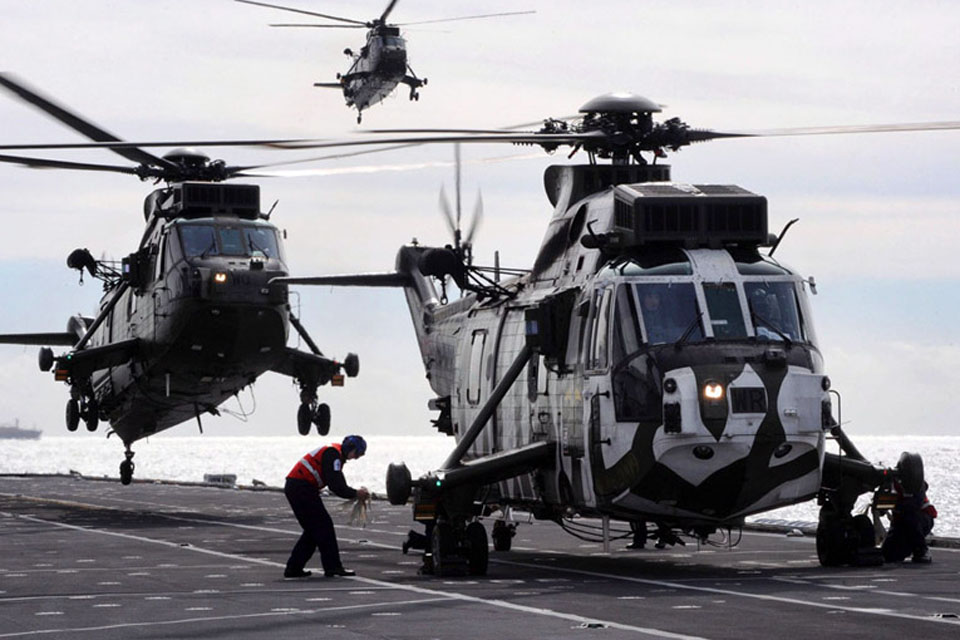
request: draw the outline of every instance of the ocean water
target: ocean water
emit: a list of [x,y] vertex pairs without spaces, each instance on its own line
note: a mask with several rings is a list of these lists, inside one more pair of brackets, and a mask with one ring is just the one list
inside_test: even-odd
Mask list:
[[[235,473],[239,484],[251,484],[254,480],[281,487],[286,474],[304,453],[322,441],[295,436],[273,437],[178,437],[165,435],[137,442],[134,447],[137,478],[200,482],[205,474]],[[854,441],[863,454],[876,464],[894,466],[903,450],[922,454],[929,488],[928,495],[939,511],[934,534],[960,538],[960,436],[855,436]],[[118,476],[118,466],[124,455],[121,443],[96,437],[43,437],[39,440],[0,440],[0,473],[69,473],[73,471],[89,476]],[[371,436],[367,438],[368,450],[364,458],[345,464],[344,473],[352,487],[366,486],[374,492],[385,493],[385,470],[390,462],[404,461],[414,477],[439,466],[454,447],[454,439],[444,436]],[[815,522],[818,516],[815,500],[766,513],[761,517]]]

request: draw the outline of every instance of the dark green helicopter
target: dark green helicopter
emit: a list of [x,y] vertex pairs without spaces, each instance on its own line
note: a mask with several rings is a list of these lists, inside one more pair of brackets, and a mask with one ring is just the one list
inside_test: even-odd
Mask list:
[[[246,176],[258,166],[231,166],[190,149],[178,149],[160,157],[129,144],[29,88],[8,74],[0,74],[0,85],[80,133],[133,162],[134,166],[92,164],[0,154],[0,161],[32,167],[117,172],[166,183],[149,194],[144,201],[145,227],[139,248],[119,264],[93,258],[88,249],[75,249],[67,259],[67,265],[103,282],[104,294],[94,317],[71,316],[64,332],[0,335],[0,343],[40,345],[39,366],[67,384],[71,395],[66,405],[66,426],[74,432],[82,420],[91,432],[105,419],[124,443],[126,459],[119,466],[123,484],[131,483],[134,467],[131,443],[207,413],[218,415],[217,407],[269,370],[292,377],[300,387],[298,431],[306,436],[314,425],[322,436],[330,430],[330,409],[325,403],[318,403],[317,389],[325,384],[343,385],[343,376],[356,377],[360,365],[356,354],[348,354],[342,363],[323,354],[290,309],[287,286],[270,280],[289,274],[281,234],[261,209],[259,185],[222,183],[226,180]],[[310,353],[286,346],[291,324],[310,349]],[[68,348],[56,355],[52,346]]]

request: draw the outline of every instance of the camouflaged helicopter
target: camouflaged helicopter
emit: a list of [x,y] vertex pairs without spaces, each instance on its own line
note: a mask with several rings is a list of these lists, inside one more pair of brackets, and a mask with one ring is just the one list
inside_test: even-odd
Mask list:
[[[70,387],[65,414],[67,430],[76,432],[82,420],[91,432],[105,419],[125,446],[125,459],[120,466],[121,481],[129,485],[134,471],[132,443],[194,418],[202,430],[201,415],[219,415],[217,407],[270,371],[292,377],[299,387],[298,431],[305,436],[314,426],[322,436],[329,432],[331,420],[329,405],[318,402],[317,388],[328,383],[343,386],[344,378],[358,375],[359,359],[350,353],[341,362],[323,354],[290,309],[287,286],[270,281],[289,273],[281,234],[261,207],[258,185],[221,183],[228,179],[254,176],[258,166],[230,166],[190,149],[178,149],[159,157],[124,141],[33,90],[9,74],[0,74],[1,86],[95,142],[87,145],[44,145],[50,147],[102,146],[138,165],[134,166],[81,163],[22,156],[0,155],[0,162],[43,168],[116,172],[167,183],[145,197],[143,213],[146,226],[138,249],[118,263],[95,259],[87,249],[76,249],[67,257],[67,266],[102,281],[104,292],[95,316],[72,316],[63,332],[0,335],[0,344],[40,345],[39,368]],[[291,325],[309,347],[310,353],[286,345]],[[51,346],[67,348],[56,355]],[[12,145],[21,150],[31,145]]]
[[[538,145],[551,152],[563,144],[588,153],[589,164],[548,167],[543,182],[553,213],[532,269],[512,272],[472,265],[472,231],[462,239],[458,206],[453,243],[440,248],[411,244],[398,250],[394,272],[276,279],[287,285],[400,287],[406,296],[436,410],[435,428],[458,441],[452,453],[436,470],[414,480],[403,463],[389,466],[386,489],[394,505],[413,499],[414,519],[427,525],[426,569],[440,575],[487,572],[488,538],[479,516],[518,509],[560,524],[577,536],[586,533],[572,515],[600,518],[599,539],[609,544],[612,520],[630,523],[642,536],[673,545],[685,534],[706,542],[715,532],[741,527],[747,516],[816,498],[821,506],[816,549],[823,566],[881,563],[870,518],[852,513],[857,496],[871,492],[888,498],[893,477],[914,487],[923,485],[922,459],[906,452],[896,470],[871,464],[844,433],[834,413],[834,395],[818,343],[809,296],[816,284],[773,257],[790,225],[776,235],[770,232],[766,197],[735,185],[681,183],[657,160],[689,144],[722,138],[960,128],[958,122],[746,132],[724,132],[692,128],[677,118],[654,123],[659,104],[634,94],[609,94],[585,103],[579,123],[548,119],[538,132],[421,129],[384,131],[394,143],[491,142]],[[500,517],[491,530],[495,549],[508,550],[515,525]],[[459,300],[446,297],[450,281],[463,292]],[[840,453],[826,451],[830,440],[838,442]]]
[[287,27],[368,29],[365,45],[357,53],[348,48],[343,51],[351,60],[351,65],[347,71],[336,76],[338,81],[334,83],[316,82],[315,87],[342,90],[347,108],[357,108],[357,123],[361,124],[363,110],[386,99],[401,82],[410,88],[409,98],[412,102],[420,99],[418,89],[427,84],[427,78],[418,78],[407,61],[406,41],[400,34],[400,26],[430,24],[535,13],[535,11],[520,11],[456,17],[396,24],[388,24],[386,20],[397,4],[397,0],[391,0],[379,17],[369,21],[364,21],[251,0],[235,0],[239,2],[307,15],[334,21],[339,24],[308,23],[304,24],[271,24],[272,27]]

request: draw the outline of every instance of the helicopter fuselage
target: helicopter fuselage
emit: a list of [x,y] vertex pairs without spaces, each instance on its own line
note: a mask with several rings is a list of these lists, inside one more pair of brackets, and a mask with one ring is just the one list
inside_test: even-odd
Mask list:
[[[748,515],[812,498],[820,488],[830,404],[803,278],[745,243],[727,242],[712,247],[688,242],[659,242],[611,251],[585,247],[580,238],[630,225],[623,207],[630,193],[671,194],[677,203],[704,201],[726,190],[733,205],[718,200],[718,211],[745,228],[757,219],[750,207],[764,199],[734,187],[650,183],[613,187],[558,205],[533,272],[501,285],[516,295],[479,299],[475,294],[441,305],[431,280],[417,274],[419,247],[405,247],[398,258],[398,271],[412,273],[412,284],[406,289],[427,373],[439,407],[450,407],[438,424],[460,440],[529,341],[530,322],[540,308],[549,307],[563,347],[561,353],[534,353],[462,460],[466,465],[542,442],[555,443],[556,459],[487,487],[487,501],[522,506],[551,519],[568,510],[626,520],[651,520],[675,526],[711,528],[738,524]],[[765,200],[762,229],[749,229],[752,235],[766,236]]]
[[[187,255],[180,236],[186,229],[221,235],[248,229],[273,241],[271,252],[280,248],[273,225],[240,223],[234,218],[211,218],[203,220],[175,221],[159,226],[145,241],[148,275],[139,291],[129,287],[88,342],[92,348],[135,338],[139,346],[139,357],[121,365],[97,371],[91,379],[101,413],[108,418],[114,431],[125,441],[131,441],[210,412],[271,368],[282,357],[289,330],[285,290],[268,286],[268,280],[287,271],[281,255],[249,257],[250,249],[237,249],[235,255]],[[101,301],[101,309],[109,303],[110,293]]]
[[[147,225],[138,251],[123,260],[121,272],[93,260],[86,250],[76,250],[67,261],[72,268],[86,269],[106,283],[97,318],[72,317],[65,334],[25,334],[6,336],[6,341],[33,344],[55,343],[74,347],[56,358],[48,348],[41,349],[41,370],[54,368],[55,378],[69,384],[71,397],[67,407],[67,428],[74,431],[82,417],[91,431],[105,418],[128,448],[132,442],[204,414],[218,415],[217,407],[270,370],[292,377],[300,387],[299,431],[305,435],[314,423],[324,435],[329,428],[329,407],[317,403],[317,388],[333,379],[342,368],[351,377],[358,373],[358,359],[350,354],[344,364],[323,356],[289,309],[287,284],[270,281],[288,275],[279,232],[259,210],[259,191],[257,186],[184,182],[153,192],[144,203]],[[285,346],[292,324],[311,348],[312,354]],[[129,482],[130,467],[124,472]]]

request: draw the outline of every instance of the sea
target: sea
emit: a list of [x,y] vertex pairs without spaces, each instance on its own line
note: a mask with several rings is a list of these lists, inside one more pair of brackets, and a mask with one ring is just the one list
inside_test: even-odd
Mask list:
[[[234,474],[238,484],[249,485],[256,481],[280,488],[288,471],[317,442],[298,436],[268,437],[181,437],[164,435],[139,441],[135,445],[135,478],[202,483],[206,474]],[[875,464],[894,466],[903,451],[917,452],[923,457],[929,497],[939,511],[934,531],[937,536],[960,538],[960,436],[857,436],[855,442],[860,451]],[[95,437],[42,437],[38,440],[0,440],[0,474],[71,474],[117,477],[123,450],[121,443]],[[367,455],[344,465],[344,474],[353,487],[365,486],[376,493],[385,494],[385,471],[390,462],[405,462],[414,477],[438,467],[453,449],[454,439],[444,436],[403,436],[369,435]],[[817,507],[814,500],[761,514],[757,518],[816,523]]]

